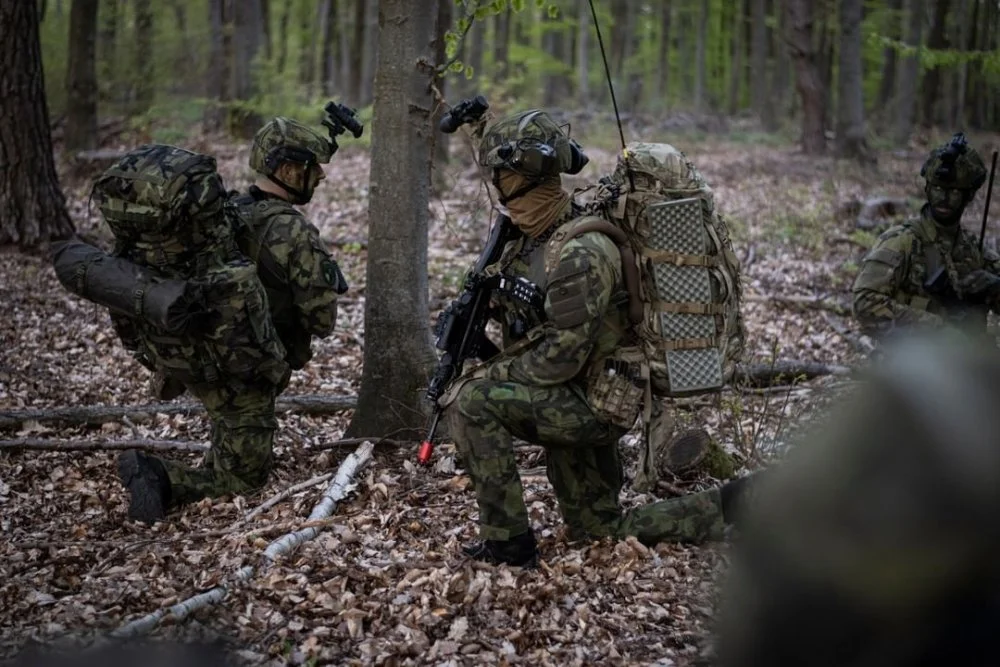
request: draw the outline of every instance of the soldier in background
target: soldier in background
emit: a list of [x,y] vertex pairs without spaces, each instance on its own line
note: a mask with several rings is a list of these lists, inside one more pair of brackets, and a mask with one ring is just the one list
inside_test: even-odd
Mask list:
[[1000,259],[992,253],[980,251],[978,239],[960,226],[962,214],[986,179],[987,171],[979,154],[967,144],[965,137],[959,132],[948,144],[933,150],[921,169],[927,201],[918,216],[884,232],[865,258],[853,286],[854,314],[867,334],[881,337],[899,327],[940,327],[949,325],[977,335],[985,333],[986,312],[1000,303]]

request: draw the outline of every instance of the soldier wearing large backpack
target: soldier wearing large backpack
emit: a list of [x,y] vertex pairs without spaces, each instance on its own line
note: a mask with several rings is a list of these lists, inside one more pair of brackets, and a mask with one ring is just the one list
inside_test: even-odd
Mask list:
[[[545,446],[548,478],[553,485],[570,539],[633,535],[650,544],[665,540],[700,541],[719,537],[736,513],[746,485],[741,480],[710,491],[655,503],[623,513],[618,499],[624,480],[617,444],[637,418],[642,400],[619,402],[613,407],[601,399],[618,390],[619,380],[632,381],[635,368],[614,352],[633,343],[625,275],[619,242],[603,232],[570,233],[574,226],[590,222],[562,187],[561,173],[577,173],[587,158],[546,113],[534,109],[491,123],[481,135],[479,162],[488,171],[503,206],[522,235],[506,245],[499,262],[485,271],[534,284],[537,298],[524,293],[498,293],[495,297],[504,337],[502,354],[454,382],[441,400],[450,428],[477,493],[481,542],[464,549],[471,557],[493,563],[532,565],[538,553],[525,505],[513,448],[514,437]],[[546,258],[551,239],[566,235],[557,255]]]
[[259,131],[251,151],[250,166],[262,174],[248,201],[229,203],[211,158],[168,146],[145,146],[130,153],[95,183],[95,197],[117,241],[113,257],[77,240],[53,249],[57,272],[68,289],[111,308],[113,323],[122,340],[140,362],[173,386],[188,390],[204,404],[212,422],[212,446],[202,467],[194,468],[132,450],[121,454],[118,463],[119,476],[131,495],[129,517],[150,523],[165,516],[167,509],[206,497],[251,491],[265,484],[271,467],[276,398],[287,385],[292,368],[301,368],[310,357],[309,337],[329,335],[336,317],[336,295],[346,290],[346,282],[313,228],[290,204],[307,202],[323,175],[321,164],[329,162],[335,144],[312,130],[289,119],[276,118]]
[[884,232],[866,256],[853,286],[854,314],[867,333],[880,337],[899,327],[955,327],[970,333],[982,334],[985,330],[987,310],[1000,304],[1000,260],[994,253],[981,251],[978,239],[960,226],[962,214],[986,179],[987,170],[979,154],[967,144],[964,134],[956,134],[949,143],[933,150],[921,168],[927,200],[918,216]]

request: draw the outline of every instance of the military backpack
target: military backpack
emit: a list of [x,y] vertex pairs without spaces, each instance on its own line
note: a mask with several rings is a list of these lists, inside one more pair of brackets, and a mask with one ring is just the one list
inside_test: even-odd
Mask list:
[[288,371],[284,350],[270,317],[267,296],[254,266],[236,247],[232,227],[223,210],[227,194],[213,158],[169,145],[146,145],[129,152],[96,180],[92,194],[115,238],[115,255],[141,266],[149,281],[171,280],[188,282],[201,295],[203,315],[183,332],[165,331],[141,316],[148,310],[141,304],[149,289],[142,279],[131,286],[135,302],[134,316],[124,323],[120,314],[112,314],[119,332],[131,332],[128,342],[145,364],[185,383],[214,383],[232,378],[248,382],[262,379],[276,383],[286,380]]

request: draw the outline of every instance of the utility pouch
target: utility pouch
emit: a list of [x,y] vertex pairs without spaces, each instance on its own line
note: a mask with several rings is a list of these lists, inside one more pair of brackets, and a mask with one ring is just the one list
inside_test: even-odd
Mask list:
[[587,400],[595,416],[602,421],[627,429],[634,425],[642,407],[645,394],[645,382],[642,371],[641,354],[638,348],[622,348],[607,358],[592,371],[588,378],[586,394]]

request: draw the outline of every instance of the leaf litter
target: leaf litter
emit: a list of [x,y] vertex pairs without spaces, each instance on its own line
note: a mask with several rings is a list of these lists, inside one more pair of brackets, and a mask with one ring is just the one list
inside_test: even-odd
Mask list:
[[[222,638],[250,663],[427,664],[709,664],[718,577],[725,569],[725,545],[645,547],[632,539],[567,545],[539,449],[523,450],[525,498],[543,555],[542,567],[533,571],[488,566],[460,557],[460,545],[475,538],[476,503],[467,478],[455,464],[452,445],[437,449],[437,464],[426,469],[413,465],[415,450],[381,447],[329,527],[215,606],[154,631],[160,639]],[[267,488],[252,496],[203,500],[172,515],[152,528],[126,521],[127,497],[116,478],[113,452],[0,452],[0,656],[11,657],[30,644],[83,646],[136,618],[205,590],[260,557],[270,525],[302,522],[322,492],[322,484],[301,491],[243,522],[246,513],[283,489],[336,469],[351,448],[317,451],[313,446],[341,438],[350,413],[322,417],[282,414],[275,442],[275,469]],[[709,140],[691,146],[679,141],[715,188],[717,205],[731,222],[737,251],[744,260],[746,294],[836,297],[845,303],[862,247],[832,240],[853,234],[853,221],[836,218],[844,202],[879,195],[919,199],[918,154],[881,154],[878,172],[864,173],[847,163],[805,157],[796,150]],[[86,404],[125,405],[148,402],[149,374],[124,352],[101,309],[64,291],[45,258],[6,251],[0,254],[0,297],[6,305],[0,329],[0,410]],[[315,359],[292,377],[287,393],[357,394],[360,377],[367,252],[368,155],[346,146],[329,167],[326,181],[305,211],[333,252],[352,287],[342,300],[336,333],[314,344]],[[781,395],[736,391],[675,403],[681,422],[702,426],[751,468],[785,442],[794,425],[810,416],[839,391],[835,378],[817,378]],[[455,296],[485,237],[490,216],[487,196],[463,147],[443,169],[444,190],[431,200],[428,261],[432,318]],[[758,299],[745,305],[750,363],[766,363],[775,357],[848,365],[862,362],[849,339],[831,328],[821,312]],[[202,416],[160,415],[153,419],[81,427],[27,422],[0,432],[0,437],[38,436],[77,439],[140,437],[208,441],[208,423]],[[70,211],[81,233],[106,244],[110,236],[87,201],[88,182],[64,180]],[[250,180],[245,148],[209,138],[196,148],[216,155],[228,186],[241,188]],[[586,175],[609,170],[615,155],[594,150]],[[626,508],[655,498],[627,488],[622,499]],[[625,463],[634,471],[636,438],[623,440]],[[718,480],[677,481],[686,492],[717,484]],[[856,334],[853,322],[843,318],[844,331]],[[195,464],[197,454],[176,456]]]

